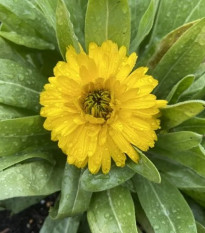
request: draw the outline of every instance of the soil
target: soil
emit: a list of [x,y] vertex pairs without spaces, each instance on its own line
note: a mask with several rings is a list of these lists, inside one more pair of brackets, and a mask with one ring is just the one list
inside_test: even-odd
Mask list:
[[49,209],[54,203],[56,196],[57,195],[52,195],[40,201],[39,203],[32,206],[17,214],[13,215],[12,216],[10,211],[0,211],[0,233],[39,233],[39,232],[44,221],[48,214]]

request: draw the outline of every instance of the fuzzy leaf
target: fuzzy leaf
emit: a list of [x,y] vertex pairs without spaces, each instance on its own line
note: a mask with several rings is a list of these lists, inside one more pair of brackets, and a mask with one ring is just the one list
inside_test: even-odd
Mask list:
[[89,224],[92,232],[98,233],[105,232],[113,232],[128,233],[132,232],[133,233],[137,233],[137,230],[135,217],[134,204],[131,196],[129,191],[125,188],[120,186],[106,191],[93,194],[93,197],[87,215]]
[[189,74],[194,72],[203,60],[205,55],[205,19],[202,19],[183,34],[177,41],[168,51],[163,57],[158,64],[154,70],[152,74],[155,77],[159,80],[159,84],[156,88],[154,92],[160,98],[166,98],[166,97],[170,90],[180,79]]
[[59,47],[61,54],[65,61],[66,48],[70,45],[72,45],[78,53],[80,50],[80,46],[79,48],[78,40],[74,32],[73,26],[70,19],[70,14],[66,7],[66,6],[63,0],[58,0],[58,2],[56,12],[56,29],[57,39]]
[[131,178],[135,173],[135,172],[127,167],[120,168],[115,166],[113,166],[108,174],[104,174],[101,172],[95,175],[91,174],[88,169],[84,171],[83,175],[82,173],[81,182],[82,188],[87,191],[94,192],[96,192],[106,190],[117,186],[123,183]]
[[155,184],[150,182],[142,177],[138,177],[136,180],[137,191],[140,202],[150,222],[154,229],[155,233],[163,233],[167,232],[180,233],[184,232],[189,233],[197,233],[195,222],[194,218],[190,209],[183,197],[177,189],[177,188],[164,179],[162,179],[162,184]]
[[53,220],[48,216],[45,221],[40,231],[40,233],[77,233],[78,227],[80,222],[80,218],[79,216],[66,218],[58,220]]
[[167,99],[169,103],[169,105],[172,104],[174,104],[178,102],[178,100],[185,90],[187,90],[192,84],[194,80],[194,75],[189,75],[187,76],[182,79],[175,85],[174,86],[167,97]]
[[129,50],[130,38],[130,15],[129,8],[127,0],[103,0],[99,1],[93,0],[89,0],[87,9],[85,25],[85,37],[86,47],[87,49],[90,42],[95,42],[100,45],[107,40],[111,40],[116,43],[120,46],[125,45]]
[[80,183],[79,185],[79,181],[81,174],[81,170],[73,166],[66,163],[63,179],[62,178],[61,191],[60,200],[56,203],[54,208],[52,208],[50,212],[50,216],[54,219],[65,218],[65,217],[77,215],[82,213],[87,210],[90,200],[92,193],[85,191],[82,189]]
[[128,167],[137,173],[141,175],[151,181],[156,182],[154,183],[159,183],[161,182],[161,178],[159,173],[156,167],[155,166],[142,152],[136,148],[135,148],[137,151],[140,157],[139,163],[137,164],[131,161],[131,160],[126,163]]
[[188,101],[179,103],[174,105],[170,105],[166,106],[166,108],[161,109],[162,116],[161,119],[161,124],[163,129],[170,129],[179,125],[185,121],[195,116],[201,112],[205,109],[205,101],[195,100],[191,100],[193,101]]

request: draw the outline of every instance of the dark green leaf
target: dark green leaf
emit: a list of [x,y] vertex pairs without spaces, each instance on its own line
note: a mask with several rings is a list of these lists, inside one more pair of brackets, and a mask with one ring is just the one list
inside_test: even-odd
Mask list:
[[82,188],[87,191],[96,192],[106,190],[117,186],[123,183],[131,178],[135,173],[135,172],[127,167],[120,168],[115,166],[113,166],[108,174],[104,174],[101,172],[95,175],[91,174],[88,169],[82,174],[81,181]]
[[131,195],[127,189],[120,186],[116,187],[116,188],[102,192],[97,193],[93,194],[93,196],[88,212],[87,217],[88,215],[88,220],[92,233],[113,232],[128,233],[132,232],[133,233],[137,233],[137,230],[135,217],[134,204]]
[[40,233],[77,233],[78,227],[79,226],[80,218],[79,216],[66,218],[58,220],[53,220],[48,216],[45,221],[40,231]]
[[78,53],[80,50],[80,46],[79,48],[78,40],[74,32],[73,26],[70,19],[70,13],[69,13],[63,0],[58,0],[56,12],[56,29],[57,39],[59,47],[61,54],[65,61],[66,48],[70,45],[72,45]]
[[159,173],[157,169],[151,161],[139,150],[135,148],[140,156],[140,159],[138,164],[135,163],[131,161],[131,160],[126,163],[128,167],[137,173],[143,176],[149,180],[155,182],[155,183],[159,183],[161,182],[161,178]]
[[86,47],[87,49],[90,42],[95,42],[100,45],[107,40],[111,40],[116,43],[120,46],[125,45],[129,50],[130,38],[130,15],[129,8],[127,0],[103,0],[99,1],[93,0],[88,0],[88,6],[86,15],[85,28],[85,37]]
[[56,203],[55,207],[51,209],[50,214],[50,216],[54,219],[63,218],[80,214],[87,210],[90,200],[92,193],[83,190],[80,185],[79,181],[81,174],[81,170],[71,165],[67,164],[66,164],[62,181],[61,187],[61,191],[60,200]]
[[185,121],[195,116],[201,112],[205,109],[205,101],[196,100],[192,100],[192,101],[181,102],[174,105],[169,105],[162,109],[161,110],[162,115],[161,120],[161,124],[163,129],[170,129],[179,125]]
[[205,233],[205,227],[198,222],[196,222],[197,229],[197,233]]
[[12,107],[2,104],[0,104],[0,120],[3,120],[15,118],[26,116],[26,111],[24,111],[21,109],[16,108]]
[[162,179],[162,184],[155,184],[147,180],[142,177],[138,177],[136,180],[137,191],[140,202],[151,224],[154,229],[155,233],[163,233],[167,232],[180,233],[184,232],[189,233],[195,233],[197,232],[194,218],[190,209],[183,197],[177,189],[177,188],[164,179]]

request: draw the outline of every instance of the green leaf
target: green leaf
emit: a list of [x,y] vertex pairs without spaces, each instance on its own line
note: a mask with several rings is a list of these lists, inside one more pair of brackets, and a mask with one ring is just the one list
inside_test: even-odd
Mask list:
[[85,35],[84,31],[85,25],[85,17],[87,6],[87,4],[88,0],[77,0],[79,1],[73,0],[66,0],[65,2],[70,13],[71,14],[70,17],[74,27],[75,34],[77,35],[78,39],[83,47],[84,47],[85,43]]
[[155,182],[155,183],[159,183],[161,182],[161,178],[159,173],[157,169],[153,163],[139,150],[136,148],[135,148],[140,156],[140,160],[139,160],[138,164],[135,163],[131,161],[131,160],[126,163],[128,167],[137,173],[143,176],[149,180]]
[[42,124],[43,126],[43,120],[44,119],[39,116],[30,116],[32,117],[27,117],[12,119],[1,121],[0,122],[0,135],[1,139],[0,144],[0,156],[6,156],[14,154],[23,150],[27,148],[28,147],[34,147],[50,145],[51,143],[49,138],[50,138],[47,131],[43,129]]
[[190,119],[186,121],[181,124],[176,128],[175,127],[175,131],[191,131],[201,134],[205,134],[205,120],[204,118],[200,118],[196,117],[191,119]]
[[189,75],[187,76],[182,79],[175,85],[174,86],[171,90],[168,96],[167,95],[167,99],[169,103],[169,104],[173,104],[177,103],[180,97],[183,93],[186,90],[191,86],[193,82],[195,77],[193,76],[195,75]]
[[205,109],[205,101],[196,100],[192,100],[192,101],[181,102],[173,105],[169,105],[162,109],[161,110],[162,115],[161,120],[161,125],[163,129],[170,129],[179,125],[185,121],[195,116],[201,112]]
[[80,218],[79,216],[66,218],[58,220],[54,220],[52,219],[48,216],[45,221],[40,231],[40,233],[77,233],[78,227],[79,226]]
[[140,202],[151,224],[154,229],[155,233],[163,233],[167,232],[180,233],[184,232],[189,233],[195,233],[197,232],[194,218],[190,209],[183,197],[177,189],[177,188],[164,179],[162,179],[162,184],[155,184],[147,180],[142,177],[138,177],[136,180],[137,191]]
[[113,166],[108,174],[104,174],[101,172],[95,175],[91,174],[88,169],[84,171],[83,175],[82,173],[81,182],[82,188],[87,191],[93,192],[97,192],[109,189],[117,186],[123,183],[131,178],[135,173],[135,172],[127,167],[120,168],[115,166]]
[[189,74],[194,72],[203,60],[205,55],[205,19],[202,19],[185,32],[177,41],[168,51],[163,57],[158,64],[154,70],[152,74],[155,77],[159,80],[159,84],[156,88],[154,92],[156,93],[159,98],[166,98],[167,95],[172,87],[183,77]]
[[78,42],[78,40],[74,32],[73,26],[70,19],[70,13],[69,13],[63,0],[58,0],[56,12],[56,31],[57,39],[59,47],[61,54],[65,61],[66,48],[70,45],[72,45],[78,53],[79,51],[80,53],[80,48]]
[[10,60],[4,59],[0,59],[0,102],[5,104],[10,105],[17,107],[26,108],[38,112],[40,107],[39,102],[39,94],[42,89],[44,84],[46,81],[45,77],[40,74],[40,73],[33,69],[22,66],[15,62]]
[[137,233],[137,229],[136,224],[134,206],[133,201],[129,191],[125,188],[118,186],[116,188],[102,192],[97,193],[93,194],[93,197],[87,214],[88,220],[92,233],[113,232],[128,233],[132,232],[133,233]]
[[199,204],[204,207],[205,207],[205,191],[203,190],[189,190],[185,191],[184,189],[184,192]]
[[205,178],[199,175],[191,169],[173,161],[169,159],[163,157],[157,156],[152,156],[152,160],[153,160],[157,167],[161,172],[162,176],[166,178],[167,180],[180,189],[185,190],[205,190]]
[[156,146],[149,151],[153,152],[151,151],[156,151],[159,149],[164,149],[171,152],[186,151],[195,147],[199,145],[202,139],[202,136],[198,134],[192,132],[186,131],[179,131],[181,132],[176,132],[161,134],[158,135],[158,140],[155,145]]
[[76,215],[81,214],[88,209],[89,204],[92,193],[83,190],[80,185],[79,181],[81,174],[81,170],[73,166],[66,163],[64,174],[62,181],[61,190],[60,200],[56,203],[54,208],[52,208],[50,212],[50,216],[54,219],[63,218]]
[[[148,65],[151,69],[154,69],[159,62],[166,53],[173,45],[184,33],[185,32],[191,27],[198,22],[200,21],[198,20],[191,22],[187,24],[183,25],[167,34],[158,44],[155,52],[149,60]],[[146,59],[146,58],[147,57],[143,58]]]
[[107,40],[111,40],[121,46],[123,45],[127,47],[127,50],[129,50],[130,38],[130,15],[129,8],[127,0],[103,0],[99,1],[93,0],[89,0],[87,9],[85,25],[85,37],[86,47],[87,49],[90,42],[95,42],[100,45]]
[[[139,1],[133,0],[129,0],[129,4],[131,13],[131,45],[133,40],[136,37],[140,21],[141,21],[141,19],[148,7],[150,2],[150,0],[143,0]],[[131,46],[132,48],[132,45]]]
[[64,163],[65,161],[62,156],[55,153],[56,164],[52,164],[45,161],[32,161],[29,163],[19,164],[0,172],[0,183],[1,189],[0,196],[0,200],[16,197],[31,196],[48,195],[55,192],[60,190],[60,186],[61,182]]
[[[196,80],[190,87],[190,88],[187,89],[182,96],[181,100],[188,99],[195,99],[197,97],[200,99],[203,95],[204,94],[205,82],[205,74],[204,74]],[[197,96],[200,94],[201,94],[201,96]]]
[[157,9],[159,1],[157,0],[151,0],[149,5],[147,9],[141,19],[139,24],[138,31],[136,36],[132,41],[131,48],[131,52],[136,52],[138,47],[145,38],[148,35],[152,28],[154,22],[155,16]]
[[197,233],[205,233],[205,227],[198,222],[196,222],[197,229]]
[[21,117],[26,116],[26,111],[24,111],[21,109],[16,108],[12,107],[2,104],[0,104],[0,120],[4,120],[8,119],[17,118]]
[[43,196],[36,196],[32,197],[20,197],[8,199],[1,201],[0,202],[0,207],[5,208],[3,209],[10,210],[11,212],[11,214],[16,214],[29,207],[33,205],[38,203],[39,201],[43,199]]

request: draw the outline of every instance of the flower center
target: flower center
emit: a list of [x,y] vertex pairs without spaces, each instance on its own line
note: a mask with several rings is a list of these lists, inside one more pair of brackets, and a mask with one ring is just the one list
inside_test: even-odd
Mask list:
[[97,118],[103,118],[106,120],[109,118],[112,111],[112,109],[110,106],[111,97],[110,96],[110,92],[107,90],[94,90],[96,91],[89,92],[85,99],[84,98],[83,107],[86,114],[89,114]]

